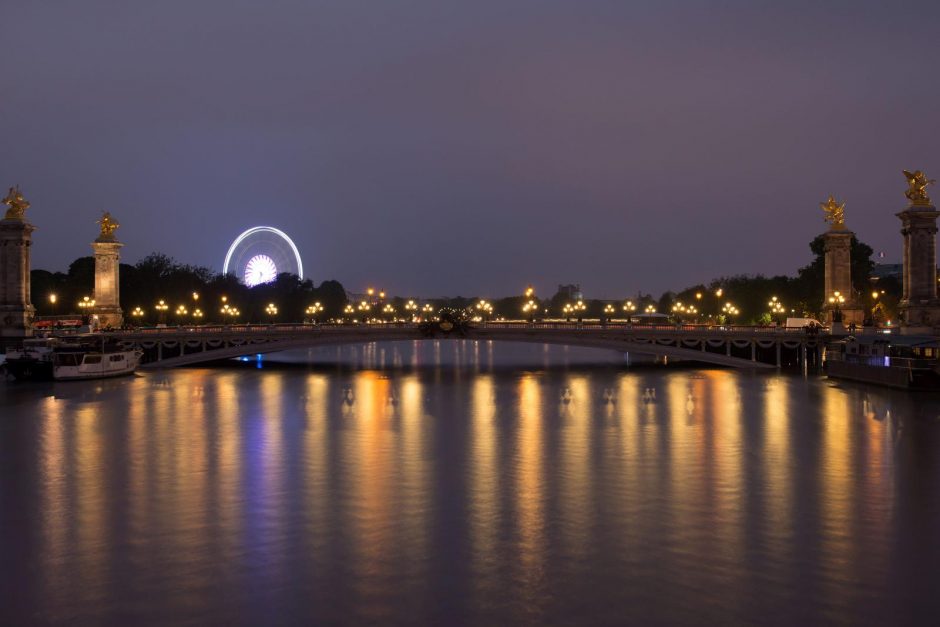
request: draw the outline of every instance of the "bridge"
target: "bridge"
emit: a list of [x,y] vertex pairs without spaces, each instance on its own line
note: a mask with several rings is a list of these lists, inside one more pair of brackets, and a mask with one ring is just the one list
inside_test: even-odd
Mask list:
[[804,330],[773,327],[681,325],[653,325],[547,322],[484,322],[459,330],[444,330],[414,323],[340,324],[317,324],[186,326],[163,328],[147,328],[109,333],[123,348],[143,350],[143,368],[166,368],[191,365],[252,355],[323,346],[352,345],[378,342],[438,339],[539,343],[614,350],[623,353],[648,356],[668,361],[676,360],[747,369],[778,368],[784,366],[818,366],[821,362],[821,351],[827,336],[810,334]]

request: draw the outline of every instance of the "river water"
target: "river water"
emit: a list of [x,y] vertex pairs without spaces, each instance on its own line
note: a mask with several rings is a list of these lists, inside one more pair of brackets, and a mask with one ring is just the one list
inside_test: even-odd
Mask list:
[[152,371],[113,381],[0,385],[0,624],[150,625],[407,624],[461,625],[766,624],[926,624],[936,620],[940,597],[940,402],[935,398],[793,374],[686,368],[622,367],[620,354],[543,347],[445,341],[378,345],[281,356],[284,364],[252,359],[229,367]]

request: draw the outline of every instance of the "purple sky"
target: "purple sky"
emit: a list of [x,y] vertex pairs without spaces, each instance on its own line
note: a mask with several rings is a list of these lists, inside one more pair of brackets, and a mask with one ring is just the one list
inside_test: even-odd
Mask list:
[[846,202],[847,225],[891,261],[900,259],[899,211],[905,206],[902,167],[940,176],[940,3],[708,2],[405,1],[383,2],[105,1],[59,2],[3,0],[0,113],[0,186],[19,183],[32,205],[34,267],[63,270],[73,258],[88,254],[101,210],[111,210],[120,221],[125,261],[133,262],[154,250],[219,270],[230,241],[250,225],[269,224],[287,230],[300,248],[308,276],[317,282],[334,277],[354,291],[371,284],[408,296],[516,294],[528,281],[549,296],[559,282],[579,282],[591,298],[677,288],[730,273],[790,273],[810,260],[807,242],[826,228],[818,205],[830,192]]

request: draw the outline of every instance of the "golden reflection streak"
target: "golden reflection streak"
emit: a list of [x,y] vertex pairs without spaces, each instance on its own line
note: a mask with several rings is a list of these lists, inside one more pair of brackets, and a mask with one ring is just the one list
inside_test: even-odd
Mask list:
[[240,384],[243,380],[241,373],[225,373],[216,375],[214,382],[217,427],[218,431],[216,472],[214,474],[214,486],[218,499],[216,528],[226,533],[224,550],[233,555],[242,541],[244,518],[241,511],[241,505],[244,498],[244,491],[241,481],[243,468],[242,441],[243,437],[240,410]]
[[331,518],[325,504],[330,502],[329,482],[330,456],[330,436],[328,426],[329,401],[331,397],[330,378],[321,374],[311,374],[306,377],[304,411],[306,426],[304,433],[304,467],[306,475],[305,488],[305,511],[309,513],[311,536],[305,539],[312,554],[319,555],[327,552],[328,522]]
[[689,417],[689,386],[687,377],[673,375],[666,380],[665,401],[668,407],[669,417],[667,433],[670,452],[669,475],[669,494],[668,503],[677,519],[682,514],[676,508],[695,499],[697,492],[696,485],[689,479],[699,474],[695,466],[697,439],[695,430],[688,427]]
[[417,556],[427,556],[431,509],[428,504],[432,474],[426,442],[427,427],[434,423],[426,418],[424,407],[424,387],[418,375],[410,375],[403,378],[400,384],[399,404],[397,409],[401,425],[398,450],[398,459],[394,462],[402,474],[397,482],[401,496],[399,517],[401,524],[398,549],[412,558],[407,561],[409,569],[421,569],[427,566],[418,560]]
[[763,490],[765,498],[764,505],[769,531],[775,539],[773,546],[782,548],[782,543],[792,528],[792,489],[790,439],[790,391],[785,377],[776,377],[768,382],[764,397],[764,445],[760,459],[764,469],[765,484]]
[[478,375],[474,380],[472,393],[471,416],[471,433],[468,442],[470,518],[469,525],[471,539],[475,592],[485,599],[495,575],[495,567],[498,562],[497,547],[497,534],[500,515],[499,502],[499,475],[497,465],[497,437],[495,388],[492,375]]
[[740,383],[737,374],[720,370],[711,370],[706,373],[712,391],[711,412],[714,428],[703,476],[707,476],[709,484],[706,489],[712,501],[711,506],[714,540],[715,558],[726,561],[742,560],[745,539],[744,520],[745,511],[744,456],[742,437],[742,426],[743,414],[739,390]]
[[515,458],[515,469],[519,547],[518,561],[521,567],[520,579],[522,587],[521,594],[527,599],[534,600],[537,596],[543,568],[543,546],[545,541],[543,451],[544,442],[542,430],[542,389],[539,381],[534,375],[526,374],[520,378],[518,383],[519,421],[517,452]]
[[98,402],[86,402],[78,405],[73,417],[75,428],[73,444],[76,455],[73,507],[75,514],[74,546],[79,547],[76,554],[78,565],[76,571],[82,573],[83,597],[92,602],[106,602],[109,588],[107,568],[108,531],[106,527],[106,515],[108,511],[108,503],[102,467],[102,460],[105,454],[101,439],[99,424]]
[[[820,471],[820,528],[824,531],[820,536],[820,566],[832,572],[832,581],[844,581],[852,577],[851,568],[858,560],[852,555],[853,543],[853,527],[856,522],[853,518],[855,494],[854,489],[855,473],[852,464],[852,413],[849,394],[841,389],[827,386],[823,393],[822,429]],[[834,603],[840,604],[848,601],[834,597],[844,597],[847,593],[842,586],[833,585],[828,587]]]
[[562,519],[566,522],[563,528],[564,538],[575,558],[585,557],[590,543],[589,537],[592,492],[590,476],[591,441],[590,436],[593,398],[591,385],[585,375],[572,375],[568,383],[572,399],[562,406],[562,427],[560,435],[560,487],[562,507],[567,510]]
[[68,543],[69,498],[70,478],[67,470],[70,465],[70,449],[66,449],[66,416],[67,402],[49,395],[42,402],[42,413],[40,435],[41,450],[40,457],[40,485],[43,489],[41,526],[42,530],[41,570],[46,588],[42,598],[53,607],[57,606],[56,594],[67,588],[66,569],[61,563]]
[[127,496],[128,504],[128,514],[132,529],[144,529],[151,515],[148,485],[148,479],[151,475],[150,465],[151,459],[149,447],[155,444],[148,435],[149,409],[154,392],[149,380],[144,380],[131,391],[134,401],[128,404],[128,422],[126,448],[127,453],[126,457],[128,465],[126,469],[129,489]]
[[187,518],[180,521],[179,530],[173,537],[179,550],[174,553],[181,556],[201,551],[209,539],[210,530],[208,500],[209,482],[207,456],[207,431],[203,384],[206,376],[205,371],[192,371],[185,379],[176,380],[172,389],[173,397],[172,423],[173,431],[170,442],[181,444],[169,446],[173,452],[175,464],[173,475],[178,480],[173,487],[177,511],[187,512]]
[[387,404],[390,382],[373,370],[358,372],[353,384],[355,399],[350,416],[346,420],[350,423],[343,433],[343,464],[351,468],[344,524],[357,540],[352,547],[353,558],[351,566],[358,595],[364,607],[380,610],[375,601],[382,588],[382,579],[390,575],[385,570],[391,561],[388,557],[393,548],[393,525],[398,513],[392,510],[392,489],[396,483],[390,456],[394,436],[388,425]]

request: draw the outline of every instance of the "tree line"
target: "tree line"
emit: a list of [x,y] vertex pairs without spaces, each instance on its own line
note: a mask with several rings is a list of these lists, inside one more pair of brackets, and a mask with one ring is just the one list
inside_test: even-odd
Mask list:
[[[120,302],[127,321],[132,324],[212,322],[298,322],[304,319],[334,320],[370,317],[390,319],[409,316],[408,298],[395,296],[374,303],[367,312],[356,302],[349,302],[344,285],[332,279],[318,284],[283,272],[273,282],[249,288],[232,275],[223,275],[208,268],[180,263],[165,255],[154,252],[135,264],[120,264]],[[774,318],[768,300],[774,296],[783,307],[779,317],[822,317],[825,273],[824,241],[820,235],[809,244],[815,259],[792,276],[733,275],[655,296],[641,293],[618,300],[584,299],[576,316],[584,318],[619,318],[653,309],[675,321],[730,322],[745,324],[770,323]],[[66,273],[32,270],[32,300],[39,315],[79,314],[77,303],[94,292],[94,257],[75,259]],[[866,316],[883,323],[896,317],[901,285],[894,277],[872,280],[872,248],[853,237],[851,244],[852,278],[856,300],[865,308]],[[522,310],[531,299],[536,305],[532,318],[564,318],[564,306],[572,303],[567,293],[559,292],[549,297],[516,295],[490,300],[489,318],[519,319],[530,315]],[[420,306],[430,305],[432,310],[469,308],[480,314],[487,313],[477,307],[482,297],[459,297],[413,300]],[[238,316],[223,314],[223,306],[238,310]],[[317,303],[323,308],[311,316],[308,308]],[[154,306],[162,300],[167,306],[164,312],[157,311]],[[136,307],[143,311],[143,315],[133,316]],[[193,317],[197,309],[203,314],[198,320]],[[736,313],[727,313],[731,303]],[[631,310],[623,309],[629,301]]]

